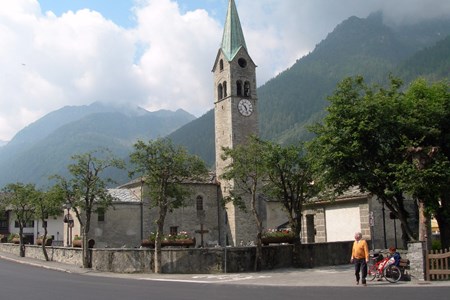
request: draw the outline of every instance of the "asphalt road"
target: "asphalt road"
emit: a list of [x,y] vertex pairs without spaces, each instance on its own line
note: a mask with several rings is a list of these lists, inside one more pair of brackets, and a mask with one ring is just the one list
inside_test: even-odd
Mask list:
[[[225,275],[208,282],[203,276],[195,275],[189,275],[190,280],[169,277],[164,279],[148,276],[136,276],[132,278],[117,276],[102,276],[102,274],[76,273],[62,272],[31,265],[0,259],[0,299],[43,300],[53,299],[70,300],[86,299],[91,300],[110,299],[194,299],[198,300],[207,299],[249,299],[267,300],[280,299],[330,299],[337,300],[342,299],[349,300],[363,297],[366,300],[377,300],[385,298],[392,300],[400,299],[417,300],[447,299],[450,292],[450,286],[418,285],[370,285],[366,287],[358,286],[285,286],[275,277],[271,278],[273,284],[257,284],[251,281],[247,284],[245,274],[233,277],[237,280],[229,280],[234,275]],[[320,279],[326,281],[330,277],[324,272],[322,276],[315,274]]]

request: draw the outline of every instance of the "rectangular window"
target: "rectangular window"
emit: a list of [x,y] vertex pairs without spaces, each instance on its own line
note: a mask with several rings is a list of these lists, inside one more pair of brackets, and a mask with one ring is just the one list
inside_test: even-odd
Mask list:
[[0,212],[0,230],[3,231],[8,231],[8,217],[6,213],[5,214],[1,214]]
[[0,220],[0,230],[3,231],[8,230],[8,221],[6,220]]
[[173,226],[171,227],[170,228],[170,235],[171,235],[173,236],[178,234],[178,226]]
[[[30,221],[29,221],[25,224],[24,228],[34,228],[34,220]],[[15,219],[14,226],[15,228],[19,228],[19,222],[16,220]]]
[[99,208],[97,211],[98,217],[98,222],[104,222],[105,220],[105,210],[103,208]]
[[197,211],[203,211],[204,207],[203,209],[203,198],[200,196],[199,195],[196,199],[196,207]]

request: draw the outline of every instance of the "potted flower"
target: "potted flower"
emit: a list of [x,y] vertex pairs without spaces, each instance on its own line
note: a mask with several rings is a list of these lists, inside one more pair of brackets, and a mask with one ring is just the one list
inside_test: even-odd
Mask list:
[[156,233],[152,232],[151,232],[148,238],[141,241],[141,246],[144,247],[154,247],[156,235]]
[[271,229],[264,231],[262,235],[262,244],[267,245],[271,243],[293,243],[294,237],[294,233],[289,229]]
[[[53,237],[47,237],[45,241],[45,246],[51,246],[53,241],[52,238]],[[44,236],[40,236],[36,239],[36,243],[37,245],[41,245],[43,244]]]
[[73,240],[72,243],[72,247],[82,247],[82,239],[79,235],[75,235]]
[[20,242],[20,238],[19,234],[15,233],[11,233],[8,237],[8,242],[16,244],[19,244]]
[[[191,237],[186,231],[182,231],[174,235],[164,235],[162,239],[161,244],[162,247],[167,246],[177,246],[186,247],[195,246],[195,238]],[[157,234],[152,232],[147,239],[146,239],[141,242],[141,246],[144,247],[154,247],[155,243],[156,235]]]
[[166,246],[185,246],[183,247],[195,246],[195,238],[191,237],[188,232],[184,231],[182,231],[174,235],[168,235],[164,240],[162,243]]

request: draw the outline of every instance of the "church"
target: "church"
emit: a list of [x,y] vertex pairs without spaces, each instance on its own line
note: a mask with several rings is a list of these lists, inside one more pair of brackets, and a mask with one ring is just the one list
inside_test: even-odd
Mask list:
[[[213,76],[215,127],[216,173],[211,175],[203,182],[186,182],[193,192],[185,206],[168,214],[165,221],[164,234],[174,234],[185,231],[196,240],[196,247],[237,246],[252,244],[256,236],[256,228],[253,216],[230,203],[223,205],[223,198],[228,195],[233,182],[220,179],[228,162],[221,159],[222,147],[232,148],[246,142],[249,136],[258,134],[258,104],[256,74],[256,65],[249,53],[234,0],[229,1],[221,44],[213,63],[212,71]],[[302,243],[315,243],[353,240],[354,232],[361,231],[364,237],[381,249],[389,240],[389,246],[397,242],[400,232],[395,230],[395,221],[385,217],[379,202],[370,195],[363,194],[358,191],[350,191],[332,203],[320,201],[306,206],[302,216]],[[139,178],[109,191],[115,199],[113,207],[104,212],[93,215],[89,238],[95,239],[95,247],[140,247],[141,241],[156,231],[157,210],[150,208],[149,199],[145,197],[145,186]],[[286,226],[287,218],[281,207],[280,203],[260,197],[259,207],[264,229],[274,229]],[[80,233],[78,224],[68,230],[66,223],[64,231],[64,245],[69,244],[72,237]],[[384,236],[377,236],[373,233],[384,232]]]

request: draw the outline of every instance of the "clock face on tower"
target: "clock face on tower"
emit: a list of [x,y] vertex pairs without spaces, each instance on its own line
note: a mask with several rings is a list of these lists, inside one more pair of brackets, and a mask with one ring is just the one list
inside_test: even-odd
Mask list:
[[251,102],[247,99],[241,99],[238,104],[238,109],[240,113],[244,116],[249,116],[251,115],[253,111],[253,107]]

